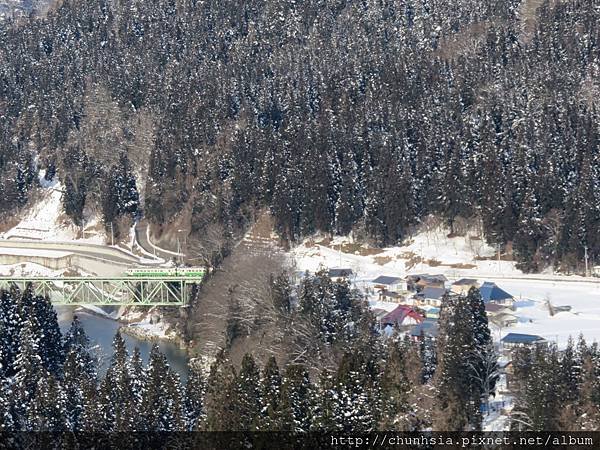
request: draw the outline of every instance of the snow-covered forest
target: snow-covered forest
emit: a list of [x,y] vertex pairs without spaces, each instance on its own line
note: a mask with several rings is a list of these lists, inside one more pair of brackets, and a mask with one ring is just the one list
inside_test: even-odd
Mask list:
[[0,24],[0,207],[3,214],[16,211],[35,199],[36,171],[44,168],[50,179],[56,173],[65,184],[64,209],[76,224],[81,221],[85,207],[100,210],[107,224],[121,221],[120,233],[142,212],[153,224],[167,224],[180,214],[191,218],[190,243],[216,228],[226,247],[254,220],[256,211],[268,206],[275,215],[278,232],[291,242],[316,231],[355,235],[385,246],[405,239],[428,214],[443,217],[452,228],[461,219],[481,223],[488,241],[514,253],[525,270],[539,270],[550,264],[569,270],[580,266],[587,245],[591,259],[600,258],[600,198],[598,164],[599,33],[600,9],[598,0],[545,1],[538,8],[517,0],[216,1],[176,0],[138,1],[105,0],[93,1],[64,0],[42,18],[7,20]]

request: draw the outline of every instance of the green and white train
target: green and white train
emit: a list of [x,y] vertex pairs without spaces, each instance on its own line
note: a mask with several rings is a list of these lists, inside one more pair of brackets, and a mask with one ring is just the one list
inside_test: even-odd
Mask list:
[[172,277],[185,278],[203,278],[206,272],[205,268],[199,267],[177,267],[175,268],[141,268],[129,269],[125,271],[126,276],[130,277],[149,278],[157,277],[158,278]]

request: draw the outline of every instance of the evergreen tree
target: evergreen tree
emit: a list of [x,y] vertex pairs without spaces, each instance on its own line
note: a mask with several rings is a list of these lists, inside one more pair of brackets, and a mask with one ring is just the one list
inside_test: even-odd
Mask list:
[[139,348],[135,346],[130,362],[130,368],[132,392],[132,397],[133,411],[135,411],[134,418],[134,428],[137,430],[141,430],[145,429],[144,417],[140,414],[146,383],[146,372]]
[[100,388],[101,395],[104,401],[108,403],[106,406],[109,411],[107,418],[110,424],[109,429],[115,431],[129,431],[134,429],[135,423],[135,418],[138,412],[135,408],[134,399],[133,384],[126,346],[124,341],[119,332],[117,332],[113,340],[113,353],[111,362]]
[[429,335],[421,335],[419,347],[422,364],[422,378],[424,383],[426,383],[433,378],[433,376],[436,370],[437,360],[437,356],[435,344],[433,338]]
[[486,311],[479,289],[472,287],[469,291],[466,299],[469,303],[473,320],[473,347],[470,353],[466,355],[467,363],[470,369],[469,375],[471,379],[470,383],[472,388],[472,401],[477,402],[482,399],[487,405],[489,396],[493,394],[495,390],[495,386],[499,376],[497,364],[497,355],[494,349]]
[[97,378],[97,363],[96,359],[92,353],[92,349],[90,341],[78,317],[74,316],[71,325],[64,338],[64,347],[63,351],[66,356],[72,351],[76,356],[77,360],[78,373],[86,375],[92,379]]
[[527,193],[521,211],[518,230],[515,236],[513,245],[515,251],[521,260],[517,266],[523,270],[535,272],[539,270],[542,266],[539,261],[538,250],[546,238],[539,206],[534,192],[530,189]]
[[207,431],[226,431],[237,430],[238,426],[236,414],[236,389],[235,382],[237,378],[235,370],[228,362],[222,350],[217,356],[216,360],[211,366],[207,385],[206,406],[206,427]]
[[38,432],[43,431],[58,432],[67,430],[70,425],[67,417],[68,413],[67,397],[61,386],[54,376],[50,375],[48,377],[39,379],[35,397],[28,412],[28,417],[29,429]]
[[16,430],[27,431],[33,430],[33,426],[29,421],[39,385],[39,381],[48,377],[48,373],[43,365],[43,360],[40,354],[40,341],[33,320],[21,330],[19,341],[20,342],[19,351],[15,363],[15,374],[13,383],[10,391],[12,395],[11,400],[12,417],[14,422],[14,426]]
[[41,356],[43,365],[48,371],[56,376],[61,375],[62,366],[64,362],[63,338],[58,323],[56,312],[52,306],[48,298],[34,295],[32,286],[28,285],[21,295],[19,306],[20,312],[20,318],[23,327],[31,322],[33,328],[33,332],[39,340],[39,355]]
[[262,404],[260,429],[265,430],[276,431],[280,430],[281,424],[281,392],[282,378],[275,357],[271,356],[267,361],[263,371],[261,382],[261,392]]
[[291,309],[291,289],[289,277],[287,273],[282,273],[276,277],[271,277],[272,302],[274,307],[283,314],[288,314]]
[[90,361],[86,362],[86,358],[81,356],[82,354],[73,348],[68,352],[64,368],[64,373],[62,386],[65,394],[65,413],[67,422],[70,428],[77,431],[83,430],[81,417],[85,409],[85,390],[95,387],[96,383],[95,373],[91,373],[94,369],[89,367]]
[[559,378],[557,369],[559,365],[558,355],[556,347],[552,345],[548,347],[542,346],[536,346],[533,356],[532,366],[523,388],[523,396],[518,398],[514,418],[511,427],[517,430],[538,431],[554,429],[558,428],[560,402],[558,382]]
[[382,420],[379,425],[379,429],[388,430],[398,430],[405,431],[410,430],[410,419],[409,395],[412,384],[407,375],[406,356],[403,351],[409,350],[406,348],[402,349],[397,341],[389,343],[388,353],[382,375],[381,380],[381,389],[383,408],[381,415]]
[[350,353],[346,353],[341,359],[336,376],[336,387],[339,401],[343,411],[342,429],[347,431],[352,430],[363,432],[368,432],[375,429],[377,420],[379,403],[379,387],[376,379],[370,378],[369,362],[367,357],[359,348]]
[[481,399],[481,391],[473,382],[473,370],[470,365],[478,355],[474,350],[476,341],[474,331],[474,318],[469,300],[463,296],[446,294],[443,299],[439,322],[440,326],[440,332],[437,339],[437,347],[438,363],[434,378],[435,387],[437,392],[438,410],[434,418],[434,429],[443,430],[455,430],[478,429],[481,425],[481,418],[479,414]]
[[342,407],[343,409],[343,405],[340,401],[336,384],[336,379],[335,374],[325,369],[321,372],[315,394],[315,402],[311,412],[312,420],[311,429],[323,432],[333,432],[342,430],[344,424]]
[[302,365],[293,364],[287,366],[284,374],[281,391],[282,430],[300,433],[306,432],[310,429],[311,421],[312,386],[307,371]]
[[205,378],[200,367],[190,364],[188,371],[189,374],[186,386],[185,399],[186,423],[186,428],[191,431],[196,431],[202,429],[206,418],[205,399],[207,387]]
[[563,404],[574,402],[579,397],[580,377],[580,373],[581,367],[578,363],[573,340],[570,336],[567,345],[560,358],[559,371],[559,385],[561,389],[560,396]]
[[11,402],[12,396],[11,389],[9,385],[3,381],[0,385],[0,431],[11,431],[15,429],[14,421],[12,413]]
[[18,309],[18,302],[14,291],[8,291],[2,290],[0,293],[0,329],[2,332],[0,335],[0,363],[5,374],[9,376],[14,374],[14,362],[18,353],[19,339],[19,334],[21,327],[21,322]]
[[238,429],[246,431],[255,431],[259,428],[261,408],[260,375],[259,370],[253,358],[250,354],[246,354],[243,358],[236,382],[237,390],[236,397],[237,409]]
[[160,351],[157,345],[154,345],[150,353],[146,379],[146,384],[139,413],[142,415],[146,430],[157,431],[178,431],[184,428],[184,418],[182,390],[178,376],[171,371],[165,356]]

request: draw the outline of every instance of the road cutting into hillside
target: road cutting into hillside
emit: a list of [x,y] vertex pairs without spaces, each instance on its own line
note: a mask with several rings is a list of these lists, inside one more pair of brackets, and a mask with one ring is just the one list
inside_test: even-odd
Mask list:
[[30,262],[44,263],[43,258],[52,259],[51,269],[66,268],[65,264],[72,264],[76,268],[93,274],[111,276],[122,272],[129,267],[144,265],[144,266],[160,264],[165,261],[158,259],[141,258],[118,248],[93,244],[70,242],[61,242],[18,240],[0,240],[0,264],[16,264]]

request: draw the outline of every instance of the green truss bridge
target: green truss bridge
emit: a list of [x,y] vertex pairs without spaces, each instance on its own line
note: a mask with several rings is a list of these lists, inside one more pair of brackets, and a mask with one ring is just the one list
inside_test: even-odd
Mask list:
[[182,306],[187,304],[192,285],[202,282],[202,276],[196,277],[180,277],[166,276],[164,277],[22,277],[0,277],[0,289],[9,289],[15,286],[23,291],[30,283],[35,294],[48,297],[54,305],[78,305],[153,306]]

